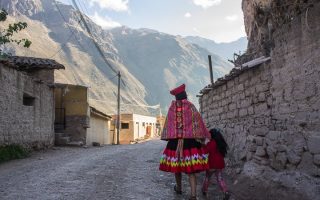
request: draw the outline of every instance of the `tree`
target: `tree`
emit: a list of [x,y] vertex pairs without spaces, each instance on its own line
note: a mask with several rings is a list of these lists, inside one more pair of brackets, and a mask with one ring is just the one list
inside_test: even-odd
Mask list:
[[[1,30],[0,31],[0,58],[6,57],[8,55],[7,54],[3,52],[3,46],[8,43],[14,43],[20,45],[21,45],[26,48],[29,48],[32,42],[29,40],[24,38],[18,40],[13,38],[13,35],[26,28],[27,28],[27,23],[25,22],[16,22],[18,23],[9,24],[7,29]],[[3,9],[1,9],[0,12],[0,22],[2,22],[6,21],[8,13]]]

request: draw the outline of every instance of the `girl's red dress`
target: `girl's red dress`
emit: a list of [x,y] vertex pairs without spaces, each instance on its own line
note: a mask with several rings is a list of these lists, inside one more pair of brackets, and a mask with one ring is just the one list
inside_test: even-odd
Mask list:
[[206,149],[209,154],[209,168],[212,169],[224,169],[225,167],[224,157],[223,156],[219,151],[216,144],[215,140],[211,139],[210,142],[207,143],[206,148]]

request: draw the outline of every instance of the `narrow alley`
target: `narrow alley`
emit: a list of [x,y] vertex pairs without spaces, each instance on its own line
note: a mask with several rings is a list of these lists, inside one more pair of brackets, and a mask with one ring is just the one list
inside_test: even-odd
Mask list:
[[[173,192],[174,178],[172,174],[165,173],[158,170],[160,155],[166,143],[159,140],[152,140],[152,141],[131,145],[110,146],[91,148],[58,148],[44,152],[35,153],[30,157],[25,159],[12,161],[0,165],[0,199],[12,200],[21,199],[45,200],[46,199],[107,199],[111,200],[116,199],[148,199],[152,200],[167,199],[188,199],[189,191],[187,176],[183,176],[184,184],[183,195],[178,196]],[[208,194],[220,200],[221,196],[214,184]],[[200,189],[203,174],[199,174],[198,185],[198,195],[199,199],[203,199]]]

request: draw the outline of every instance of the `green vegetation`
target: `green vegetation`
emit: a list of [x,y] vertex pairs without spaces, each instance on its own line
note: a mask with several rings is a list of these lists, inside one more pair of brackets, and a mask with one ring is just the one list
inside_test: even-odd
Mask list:
[[0,146],[0,163],[14,159],[19,159],[24,158],[29,156],[30,152],[30,151],[26,149],[19,145],[8,145],[6,146]]
[[[3,45],[5,45],[7,43],[15,43],[24,47],[29,48],[32,42],[29,40],[24,38],[18,40],[13,38],[13,35],[26,28],[27,28],[27,23],[25,22],[16,22],[18,23],[9,24],[7,29],[1,30],[0,31],[0,58],[5,57],[8,55],[3,52]],[[8,13],[3,9],[1,9],[0,12],[0,22],[2,22],[6,21]]]

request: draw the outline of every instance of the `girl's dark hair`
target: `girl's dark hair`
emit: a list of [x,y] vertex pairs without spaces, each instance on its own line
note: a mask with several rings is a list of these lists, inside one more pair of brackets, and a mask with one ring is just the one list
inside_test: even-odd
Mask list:
[[175,96],[176,100],[180,100],[187,99],[187,95],[185,91],[184,91],[176,95]]
[[212,140],[213,139],[214,139],[217,145],[219,151],[223,156],[224,157],[225,157],[229,148],[228,145],[225,140],[221,133],[222,132],[218,129],[214,128],[210,130]]

